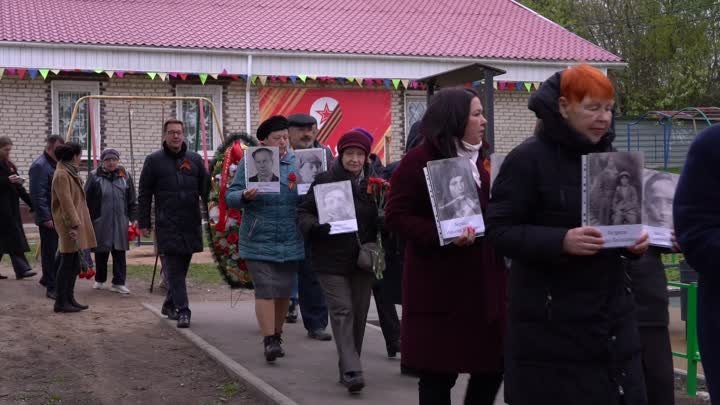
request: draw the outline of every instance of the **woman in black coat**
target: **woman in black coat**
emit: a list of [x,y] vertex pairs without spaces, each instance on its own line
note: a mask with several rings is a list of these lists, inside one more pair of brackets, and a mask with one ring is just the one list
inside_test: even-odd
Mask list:
[[[6,136],[0,136],[0,231],[0,259],[7,253],[10,257],[17,279],[31,277],[35,275],[25,257],[25,252],[30,251],[24,232],[19,206],[20,197],[32,209],[30,197],[23,185],[24,180],[19,176],[16,167],[9,159],[13,144],[11,139]],[[8,277],[0,275],[0,280]]]
[[[368,158],[371,148],[371,140],[359,131],[350,131],[342,136],[338,143],[338,157],[329,171],[318,175],[310,189],[298,208],[298,219],[300,228],[307,237],[312,259],[312,267],[325,294],[332,328],[339,357],[340,382],[352,393],[360,391],[365,385],[360,358],[372,287],[376,279],[373,273],[356,267],[360,243],[375,242],[377,238],[377,223],[378,213],[375,203],[367,192],[368,179],[373,176]],[[350,180],[358,228],[358,232],[329,235],[331,228],[329,224],[320,224],[315,197],[316,185]]]
[[511,405],[542,404],[565,405],[641,405],[646,403],[640,354],[640,345],[629,278],[625,270],[624,256],[641,256],[648,246],[646,233],[629,249],[603,249],[602,235],[594,228],[581,226],[581,156],[590,153],[612,151],[613,132],[612,117],[614,89],[603,73],[587,65],[580,65],[552,75],[530,99],[529,108],[535,112],[540,121],[535,134],[508,154],[495,181],[487,217],[487,234],[504,256],[512,259],[510,274],[510,297],[505,384],[505,401]]

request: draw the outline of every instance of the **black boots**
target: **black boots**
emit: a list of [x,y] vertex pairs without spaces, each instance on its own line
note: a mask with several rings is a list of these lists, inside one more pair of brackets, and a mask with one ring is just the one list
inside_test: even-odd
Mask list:
[[74,296],[74,289],[79,267],[79,253],[73,254],[61,254],[61,259],[60,266],[57,273],[56,288],[56,298],[54,307],[54,311],[60,313],[71,313],[80,311],[89,308],[76,302]]
[[400,352],[400,341],[398,340],[399,341],[394,341],[390,343],[386,344],[387,354],[389,358],[395,358],[398,352]]
[[264,350],[264,354],[267,362],[273,362],[279,357],[284,357],[285,353],[281,346],[282,340],[279,333],[274,335],[265,336],[263,340]]
[[295,302],[291,300],[288,310],[288,313],[286,317],[286,322],[289,323],[296,323],[298,319],[298,304]]
[[74,290],[77,279],[76,275],[72,277],[69,279],[70,287],[68,291],[68,300],[71,305],[81,310],[85,310],[89,308],[89,306],[78,303],[75,299],[74,294]]
[[177,328],[189,328],[190,324],[190,313],[186,312],[182,312],[178,314],[177,323]]
[[161,314],[167,317],[168,319],[173,320],[178,320],[178,314],[173,305],[171,304],[163,304],[161,311]]
[[347,388],[348,392],[353,394],[360,392],[364,388],[365,384],[363,375],[361,371],[354,372],[346,372],[342,374],[340,382]]

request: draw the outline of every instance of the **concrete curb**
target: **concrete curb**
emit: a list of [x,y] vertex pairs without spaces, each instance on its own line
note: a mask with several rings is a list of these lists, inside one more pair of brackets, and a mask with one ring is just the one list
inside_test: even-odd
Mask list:
[[165,324],[175,330],[195,345],[229,372],[237,377],[246,384],[251,391],[265,402],[274,405],[300,405],[283,394],[270,385],[236,362],[209,343],[197,335],[190,329],[179,329],[175,327],[174,322],[168,320],[161,314],[159,309],[147,303],[141,304],[148,310],[163,320]]

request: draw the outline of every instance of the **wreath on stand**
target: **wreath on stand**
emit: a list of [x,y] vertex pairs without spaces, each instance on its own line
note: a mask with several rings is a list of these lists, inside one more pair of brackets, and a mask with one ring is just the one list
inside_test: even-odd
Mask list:
[[226,137],[225,142],[216,149],[211,174],[211,189],[208,204],[208,210],[207,233],[210,241],[214,259],[222,276],[232,289],[244,288],[252,290],[253,286],[245,261],[240,258],[238,249],[239,229],[242,218],[241,211],[227,207],[225,200],[225,195],[234,178],[237,171],[237,166],[244,154],[244,149],[249,146],[257,146],[257,141],[245,133],[233,133]]

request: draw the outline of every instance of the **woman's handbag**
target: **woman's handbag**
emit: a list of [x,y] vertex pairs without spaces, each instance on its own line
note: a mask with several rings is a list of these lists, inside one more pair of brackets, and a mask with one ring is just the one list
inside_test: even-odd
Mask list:
[[359,247],[359,252],[357,260],[357,267],[363,270],[374,273],[377,279],[381,279],[386,266],[385,259],[385,253],[381,243],[371,242],[361,243],[359,237],[356,232],[356,236]]

